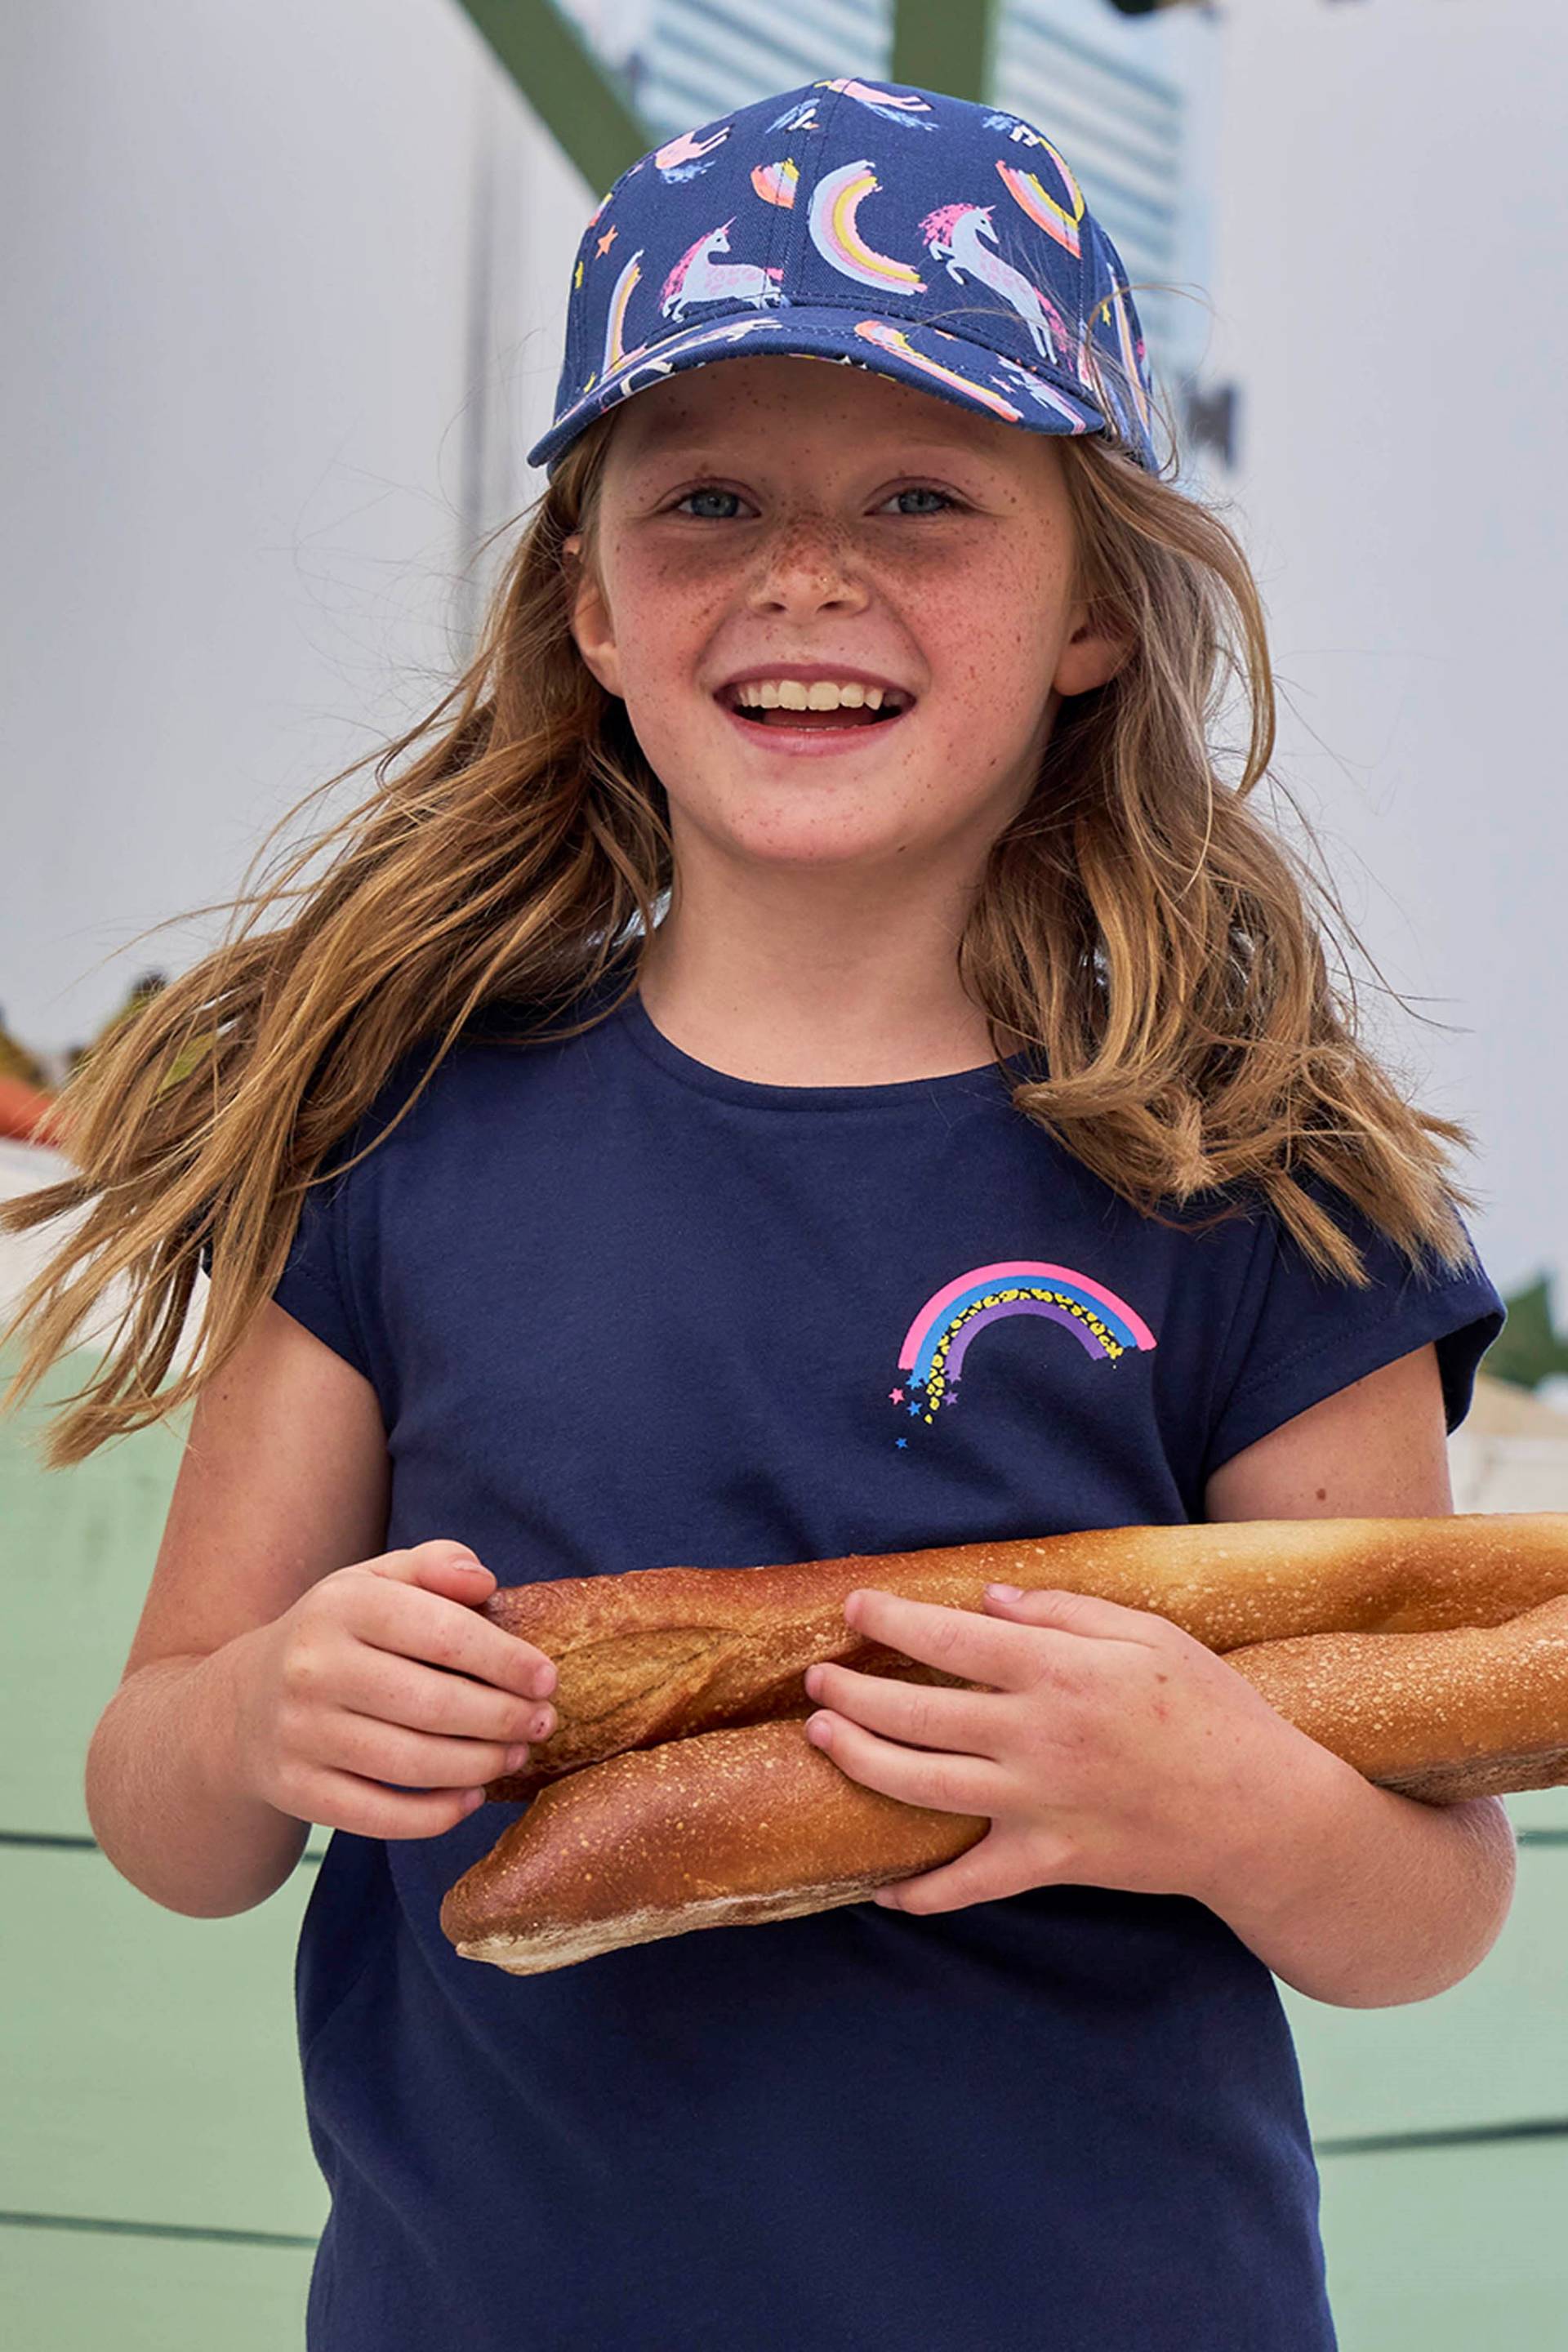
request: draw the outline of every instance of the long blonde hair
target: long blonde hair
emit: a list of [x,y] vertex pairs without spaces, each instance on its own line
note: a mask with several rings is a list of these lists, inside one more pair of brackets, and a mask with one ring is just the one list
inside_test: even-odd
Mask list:
[[[189,1402],[232,1352],[282,1271],[305,1189],[415,1042],[431,1041],[411,1102],[481,1006],[518,1006],[522,1034],[579,1035],[629,995],[675,869],[666,794],[616,699],[587,670],[570,635],[563,540],[578,528],[591,565],[611,411],[574,442],[525,520],[466,670],[417,725],[307,793],[264,840],[257,859],[318,795],[374,761],[374,786],[352,810],[286,856],[275,879],[238,894],[225,940],[121,1024],[72,1074],[58,1100],[73,1174],[0,1207],[0,1224],[16,1232],[82,1211],[31,1285],[4,1337],[30,1325],[26,1354],[0,1410],[27,1395],[120,1276],[129,1302],[90,1381],[56,1417],[41,1458],[58,1468]],[[1247,804],[1274,752],[1274,698],[1263,609],[1243,551],[1217,513],[1098,436],[1060,440],[1079,542],[1080,586],[1133,646],[1113,680],[1062,704],[1034,796],[994,842],[957,954],[965,991],[986,1013],[997,1057],[1009,1033],[1037,1044],[1047,1074],[1016,1081],[1014,1103],[1146,1216],[1214,1191],[1220,1218],[1271,1207],[1320,1270],[1364,1285],[1362,1253],[1300,1180],[1318,1176],[1352,1201],[1418,1266],[1428,1251],[1451,1268],[1471,1261],[1442,1146],[1472,1148],[1468,1129],[1408,1105],[1357,1035],[1358,999],[1330,982],[1315,900],[1341,905]],[[1249,730],[1237,781],[1221,782],[1210,739],[1234,687]],[[204,1240],[211,1242],[212,1281],[195,1344],[180,1378],[162,1388],[184,1328]],[[626,986],[584,1020],[561,1021],[583,992],[624,973]]]

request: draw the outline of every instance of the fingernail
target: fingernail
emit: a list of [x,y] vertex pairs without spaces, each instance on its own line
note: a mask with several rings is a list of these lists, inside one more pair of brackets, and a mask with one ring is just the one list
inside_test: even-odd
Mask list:
[[530,1753],[527,1744],[508,1748],[506,1756],[506,1767],[509,1771],[517,1771],[527,1762]]
[[555,1669],[552,1664],[546,1664],[534,1671],[529,1685],[530,1695],[542,1699],[550,1695],[555,1685]]
[[462,1558],[456,1560],[454,1565],[467,1572],[487,1575],[490,1572],[474,1558]]
[[986,1596],[1013,1601],[1022,1597],[1022,1588],[1008,1584],[992,1583],[985,1587]]
[[470,1813],[486,1801],[486,1790],[482,1787],[468,1792],[464,1800],[463,1810],[464,1813]]

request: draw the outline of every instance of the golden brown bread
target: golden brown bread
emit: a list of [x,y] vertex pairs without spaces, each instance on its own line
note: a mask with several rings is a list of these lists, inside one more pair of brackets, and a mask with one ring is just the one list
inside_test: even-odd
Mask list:
[[564,1967],[614,1948],[710,1927],[759,1924],[862,1900],[881,1884],[934,1867],[986,1834],[988,1821],[910,1806],[856,1783],[805,1737],[804,1716],[748,1727],[710,1732],[615,1757],[548,1786],[444,1897],[439,1924],[459,1954],[521,1974]]
[[1226,1654],[1226,1663],[1248,1679],[1279,1713],[1376,1783],[1423,1801],[1440,1804],[1568,1783],[1568,1595],[1560,1595],[1499,1624],[1426,1633],[1330,1633],[1254,1645]]
[[804,1675],[812,1663],[827,1660],[913,1682],[952,1686],[956,1679],[861,1638],[844,1623],[843,1601],[863,1585],[950,1607],[981,1611],[988,1580],[1089,1592],[1166,1617],[1216,1651],[1327,1631],[1394,1633],[1495,1624],[1568,1589],[1568,1513],[1248,1521],[1131,1527],[767,1567],[707,1570],[673,1566],[500,1588],[481,1607],[489,1621],[531,1642],[557,1664],[556,1730],[520,1771],[488,1784],[490,1798],[515,1801],[591,1762],[695,1734],[808,1714]]
[[[1197,1635],[1338,1609],[1363,1626],[1215,1646],[1288,1719],[1375,1782],[1435,1803],[1561,1784],[1568,1771],[1568,1514],[1409,1520],[1228,1523],[1223,1528],[1108,1530],[1160,1540],[1090,1550],[1083,1538],[959,1549],[994,1557],[974,1577],[1106,1591],[1120,1561],[1123,1580],[1107,1595],[1166,1614]],[[857,1783],[804,1737],[809,1700],[799,1684],[795,1713],[626,1748],[554,1780],[447,1894],[440,1924],[460,1953],[522,1974],[559,1968],[620,1946],[714,1926],[763,1923],[864,1899],[877,1885],[937,1867],[980,1840],[987,1822],[903,1804]],[[788,1570],[656,1570],[573,1583],[601,1590],[589,1640],[574,1643],[564,1618],[553,1649],[530,1616],[529,1637],[577,1668],[576,1752],[641,1720],[662,1703],[645,1669],[656,1653],[674,1661],[689,1720],[714,1704],[780,1706],[805,1613],[799,1605],[807,1566]],[[822,1562],[838,1599],[863,1583],[934,1599],[931,1554]],[[808,1657],[839,1655],[866,1670],[951,1684],[956,1680],[854,1640],[837,1615]],[[1079,1548],[1080,1575],[1028,1576],[1020,1558],[1070,1540]],[[1318,1609],[1301,1579],[1310,1554],[1331,1589]],[[1158,1604],[1131,1578],[1160,1566],[1168,1569]],[[561,1592],[552,1584],[498,1592],[495,1604]],[[1210,1538],[1206,1591],[1193,1538]],[[679,1622],[660,1623],[653,1602],[679,1603]],[[636,1631],[615,1632],[617,1591]],[[767,1605],[792,1604],[776,1622],[758,1614]],[[769,1595],[756,1579],[794,1579]],[[1332,1528],[1334,1542],[1300,1540]]]
[[[986,1833],[987,1820],[903,1804],[853,1780],[807,1740],[802,1716],[750,1727],[701,1734],[612,1758],[547,1787],[447,1895],[439,1920],[459,1954],[521,1974],[548,1971],[619,1947],[706,1927],[763,1923],[863,1900],[878,1886],[951,1862]],[[1376,1783],[1426,1801],[1445,1802],[1568,1781],[1568,1594],[1494,1627],[1410,1634],[1324,1633],[1246,1646],[1226,1655],[1281,1715]]]

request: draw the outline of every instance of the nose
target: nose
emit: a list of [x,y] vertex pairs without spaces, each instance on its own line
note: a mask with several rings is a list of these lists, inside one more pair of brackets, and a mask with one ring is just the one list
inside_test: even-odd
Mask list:
[[825,607],[847,611],[863,610],[868,595],[853,562],[847,534],[832,523],[796,520],[770,534],[760,554],[748,600],[753,609],[807,615]]

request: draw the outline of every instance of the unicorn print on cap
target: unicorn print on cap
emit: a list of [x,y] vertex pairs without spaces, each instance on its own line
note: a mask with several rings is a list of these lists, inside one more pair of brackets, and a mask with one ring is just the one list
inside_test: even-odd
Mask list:
[[735,299],[763,305],[778,301],[782,268],[749,263],[724,264],[713,261],[713,253],[730,251],[728,230],[735,225],[733,217],[697,239],[672,268],[661,291],[661,315],[679,320],[691,304]]
[[912,92],[889,92],[852,79],[840,78],[826,81],[818,86],[847,97],[867,107],[885,121],[893,123],[901,129],[935,130],[935,123],[917,121],[918,114],[931,112],[929,101]]
[[983,236],[994,246],[999,242],[992,216],[994,206],[953,202],[928,214],[919,226],[931,257],[944,262],[949,273],[960,285],[973,278],[990,287],[1020,315],[1042,359],[1067,359],[1072,352],[1072,340],[1060,311],[1034,282],[980,241]]
[[1093,1360],[1115,1363],[1130,1350],[1153,1350],[1156,1337],[1137,1312],[1103,1284],[1067,1267],[1037,1261],[1005,1261],[973,1269],[942,1286],[924,1303],[909,1328],[899,1360],[900,1370],[909,1374],[908,1385],[891,1390],[889,1400],[930,1426],[939,1410],[955,1406],[964,1357],[976,1334],[1005,1318],[1022,1314],[1057,1322],[1072,1334]]
[[701,140],[696,131],[689,131],[658,149],[654,156],[655,164],[667,183],[678,183],[691,179],[709,169],[711,151],[720,146],[729,136],[730,125],[726,122],[709,138]]
[[[801,85],[683,131],[637,160],[600,200],[574,259],[566,341],[552,425],[529,453],[529,464],[554,463],[589,421],[651,380],[721,353],[745,334],[766,334],[771,349],[862,367],[981,410],[1034,433],[1107,433],[1154,470],[1154,391],[1131,291],[1119,257],[1052,140],[1023,117],[923,89],[841,76]],[[699,310],[727,332],[700,345],[688,339]],[[908,131],[940,132],[933,147]]]

